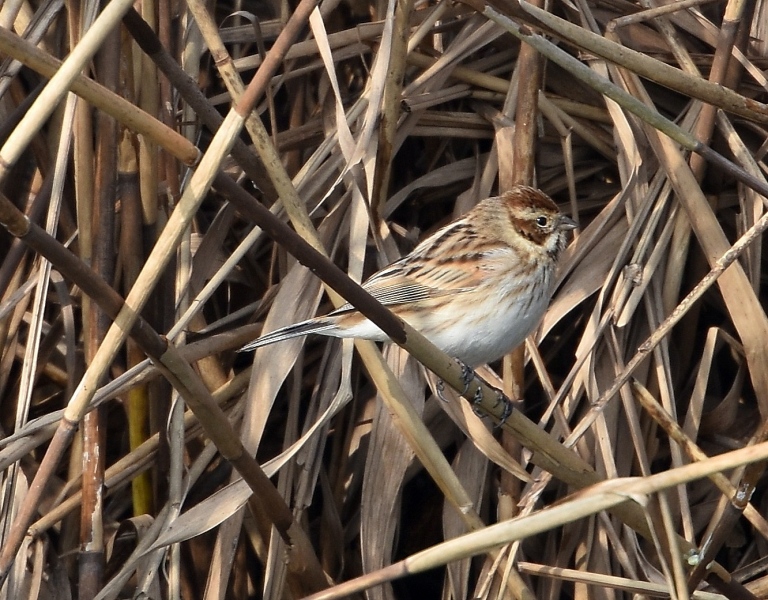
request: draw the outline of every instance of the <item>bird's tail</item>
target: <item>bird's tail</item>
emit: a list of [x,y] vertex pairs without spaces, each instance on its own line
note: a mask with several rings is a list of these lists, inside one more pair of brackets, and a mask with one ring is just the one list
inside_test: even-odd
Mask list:
[[244,352],[251,351],[259,347],[267,345],[308,334],[315,333],[323,333],[332,335],[330,332],[336,328],[336,324],[332,320],[325,318],[317,318],[294,324],[281,328],[262,336],[240,348],[238,352]]

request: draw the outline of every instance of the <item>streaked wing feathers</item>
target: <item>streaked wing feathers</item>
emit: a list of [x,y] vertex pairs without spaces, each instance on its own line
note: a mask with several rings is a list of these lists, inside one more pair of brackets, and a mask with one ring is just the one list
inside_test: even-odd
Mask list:
[[442,290],[424,285],[420,283],[411,281],[403,280],[402,282],[368,288],[366,285],[366,290],[378,301],[384,305],[394,305],[408,303],[414,303],[432,298],[439,297],[451,293],[447,290]]
[[[416,304],[424,301],[449,295],[453,295],[471,290],[472,287],[453,288],[428,285],[421,282],[415,277],[404,275],[400,269],[392,269],[388,268],[374,276],[362,285],[377,301],[386,306],[393,306],[405,304]],[[334,311],[329,315],[337,315],[352,311],[355,308],[347,304]],[[431,279],[435,278],[436,272],[429,273]]]
[[330,321],[323,317],[309,320],[281,328],[264,335],[240,348],[238,351],[243,352],[251,351],[259,347],[296,337],[313,333],[321,333],[328,330],[334,329],[336,326],[334,322]]

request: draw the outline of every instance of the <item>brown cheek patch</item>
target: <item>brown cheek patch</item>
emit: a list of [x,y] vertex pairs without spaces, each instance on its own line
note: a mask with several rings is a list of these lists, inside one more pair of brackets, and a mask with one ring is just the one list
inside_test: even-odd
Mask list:
[[515,228],[524,238],[537,245],[543,246],[549,234],[548,232],[542,230],[529,221],[525,221],[516,219],[513,222]]

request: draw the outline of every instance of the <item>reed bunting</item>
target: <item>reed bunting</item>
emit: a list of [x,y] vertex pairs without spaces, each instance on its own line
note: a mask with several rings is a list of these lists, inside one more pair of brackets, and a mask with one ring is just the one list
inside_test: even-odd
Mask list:
[[[460,218],[445,226],[420,243],[411,253],[374,274],[362,285],[372,296],[421,333],[443,351],[472,367],[498,359],[520,344],[538,324],[551,298],[557,260],[566,243],[566,232],[578,226],[573,220],[560,213],[555,203],[541,191],[525,186],[516,186],[500,196],[485,199]],[[380,341],[388,339],[382,331],[349,304],[331,313],[273,331],[244,346],[242,352],[298,336],[313,333],[336,337],[349,337]]]

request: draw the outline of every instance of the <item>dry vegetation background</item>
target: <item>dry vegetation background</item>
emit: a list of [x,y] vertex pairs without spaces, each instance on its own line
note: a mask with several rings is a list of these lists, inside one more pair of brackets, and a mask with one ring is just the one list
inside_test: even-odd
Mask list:
[[[768,325],[762,257],[768,142],[768,6],[761,0],[687,0],[658,5],[651,0],[558,0],[537,6],[512,1],[379,0],[272,1],[175,2],[5,0],[0,11],[0,326],[0,572],[3,598],[298,598],[327,589],[338,597],[418,599],[481,598],[768,598],[768,533],[765,465],[768,409]],[[242,355],[234,351],[259,333],[328,310],[340,300],[322,289],[335,273],[279,224],[289,225],[357,281],[413,248],[417,240],[487,196],[522,180],[541,187],[582,224],[563,261],[558,291],[538,333],[522,351],[478,374],[520,402],[502,428],[493,428],[504,406],[483,386],[476,412],[445,384],[444,401],[434,394],[436,380],[400,349],[309,337]],[[454,385],[458,367],[414,342],[408,347]],[[355,580],[360,589],[330,587]]]

